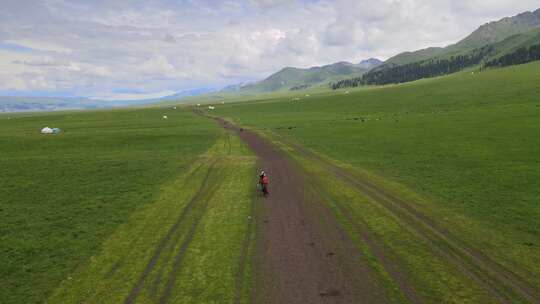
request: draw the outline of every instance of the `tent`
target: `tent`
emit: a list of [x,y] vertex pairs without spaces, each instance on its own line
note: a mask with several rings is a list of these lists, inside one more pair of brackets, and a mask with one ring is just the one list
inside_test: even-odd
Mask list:
[[58,128],[43,127],[45,128],[41,129],[41,134],[57,134],[61,133],[62,130]]
[[45,128],[41,129],[41,134],[53,134],[53,129],[52,129],[48,127],[43,127]]

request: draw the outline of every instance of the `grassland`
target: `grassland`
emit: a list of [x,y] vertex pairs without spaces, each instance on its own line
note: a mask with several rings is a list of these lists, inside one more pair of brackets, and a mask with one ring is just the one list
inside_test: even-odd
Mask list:
[[251,174],[255,160],[237,138],[226,133],[211,149],[192,162],[189,169],[163,188],[155,201],[134,212],[126,223],[118,228],[105,243],[101,252],[82,265],[60,285],[47,302],[52,303],[120,303],[128,299],[126,303],[152,303],[168,301],[174,303],[203,303],[230,302],[244,303],[249,300],[251,279],[250,245],[253,191]]
[[[493,303],[502,299],[519,304],[528,300],[504,283],[514,281],[499,277],[498,268],[478,262],[471,248],[523,279],[529,286],[540,286],[540,204],[540,138],[540,62],[481,73],[463,73],[401,85],[329,92],[321,89],[237,99],[228,97],[226,105],[219,103],[212,113],[254,128],[288,153],[305,169],[309,186],[334,213],[357,247],[400,298],[419,299],[427,303]],[[81,303],[225,302],[248,303],[254,276],[250,261],[253,248],[253,172],[256,159],[234,134],[222,130],[213,122],[183,109],[169,108],[159,108],[0,116],[0,216],[0,297],[3,303]],[[45,125],[64,129],[60,135],[41,135],[38,130]],[[386,194],[401,198],[418,216],[413,215],[396,200],[386,198]],[[375,192],[353,180],[363,180],[378,186]],[[434,230],[422,215],[437,223]]]
[[[210,246],[221,246],[225,251],[216,260],[214,266],[239,258],[238,245],[243,242],[246,231],[246,219],[250,204],[244,204],[248,198],[238,196],[237,204],[225,205],[223,199],[236,194],[224,184],[235,182],[245,184],[252,161],[238,144],[234,145],[231,140],[223,143],[224,133],[211,121],[183,110],[161,109],[107,111],[12,115],[0,115],[0,213],[2,220],[0,224],[0,297],[2,303],[39,303],[51,296],[51,300],[79,302],[88,290],[83,288],[112,262],[117,262],[113,272],[128,276],[120,279],[110,273],[109,283],[125,284],[139,274],[133,270],[148,260],[132,261],[129,257],[146,257],[150,252],[149,246],[160,240],[160,233],[167,230],[172,219],[180,214],[182,206],[202,181],[208,168],[205,159],[223,157],[238,157],[239,171],[222,177],[226,164],[217,163],[209,178],[220,180],[208,208],[193,237],[191,249],[199,254],[186,256],[192,271],[211,257],[199,252]],[[234,293],[235,278],[238,265],[231,262],[226,270],[209,267],[207,272],[201,272],[186,294],[171,293],[170,297],[220,297]],[[65,131],[59,135],[42,135],[38,133],[43,126],[60,127]],[[210,276],[219,277],[219,286],[199,284]],[[199,231],[219,231],[210,238],[202,237]],[[66,293],[64,286],[77,285]],[[92,288],[104,288],[104,284],[95,284]],[[107,297],[114,298],[122,295],[118,292]],[[215,148],[226,144],[227,151]],[[194,173],[195,162],[202,166]],[[205,291],[194,290],[204,285]],[[95,260],[105,262],[96,266]],[[168,120],[162,119],[163,114],[168,115]],[[188,174],[194,175],[186,181]]]
[[[540,206],[537,201],[540,196],[540,140],[540,102],[540,62],[480,73],[464,73],[402,85],[337,92],[333,95],[313,95],[294,102],[290,96],[267,100],[217,106],[215,113],[232,119],[242,125],[254,127],[275,141],[299,144],[375,182],[414,203],[413,207],[432,218],[463,243],[474,248],[523,278],[532,286],[540,286],[540,222]],[[391,223],[392,216],[384,216],[369,209],[342,186],[337,185],[327,191],[342,196],[332,201],[344,203],[358,221],[365,223],[389,251],[396,254],[395,259],[411,271],[413,281],[417,279],[423,298],[433,303],[444,298],[451,302],[491,302],[482,291],[463,288],[470,285],[462,275],[445,268],[444,262],[438,261],[421,249],[422,242],[406,236],[407,231]],[[329,174],[319,170],[315,175]],[[516,303],[524,300],[515,298]]]

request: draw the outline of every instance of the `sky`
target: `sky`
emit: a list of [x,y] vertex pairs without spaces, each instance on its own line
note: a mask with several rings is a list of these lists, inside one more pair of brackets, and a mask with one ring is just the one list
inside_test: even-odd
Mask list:
[[410,51],[432,46],[444,46],[459,41],[482,24],[526,11],[540,8],[538,0],[300,0],[248,0],[244,1],[182,0],[0,0],[0,96],[80,96],[99,99],[133,99],[154,98],[196,88],[218,88],[233,84],[256,81],[264,78],[286,66],[307,67],[328,64],[340,61],[358,62],[371,57],[385,59],[404,51]]

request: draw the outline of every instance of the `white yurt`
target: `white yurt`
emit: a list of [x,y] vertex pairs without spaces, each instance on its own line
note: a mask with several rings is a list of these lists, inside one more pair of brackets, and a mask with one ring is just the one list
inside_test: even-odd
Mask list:
[[53,134],[53,129],[48,127],[45,127],[41,129],[41,134]]

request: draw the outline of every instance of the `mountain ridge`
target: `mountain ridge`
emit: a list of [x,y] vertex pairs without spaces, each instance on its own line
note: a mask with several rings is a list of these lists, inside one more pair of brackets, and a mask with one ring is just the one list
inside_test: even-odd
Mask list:
[[474,31],[456,43],[443,47],[431,47],[414,51],[403,52],[392,57],[385,61],[378,69],[430,59],[436,57],[449,57],[453,55],[472,50],[490,44],[500,42],[514,35],[524,33],[535,28],[540,28],[540,9],[537,10],[524,12],[510,17],[505,17],[496,21],[491,21],[480,26]]
[[258,82],[243,86],[237,91],[248,93],[261,93],[272,92],[282,90],[297,90],[325,84],[345,78],[360,76],[368,71],[372,68],[382,63],[379,59],[372,58],[361,61],[357,64],[345,61],[342,61],[330,64],[305,68],[289,67],[284,67],[277,72]]

